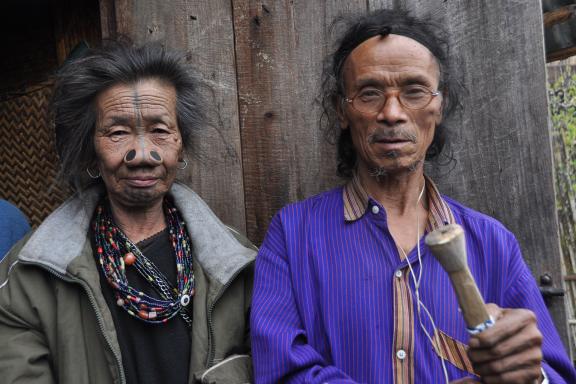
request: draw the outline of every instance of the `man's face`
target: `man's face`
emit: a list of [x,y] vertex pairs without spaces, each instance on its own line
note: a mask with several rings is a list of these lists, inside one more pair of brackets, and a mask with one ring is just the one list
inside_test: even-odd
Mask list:
[[95,134],[95,150],[97,158],[97,166],[103,178],[110,200],[114,203],[131,208],[146,207],[159,202],[170,188],[176,176],[177,166],[182,150],[182,140],[177,123],[176,106],[176,93],[174,87],[156,79],[146,79],[132,84],[117,84],[105,90],[96,99],[98,118]]
[[353,50],[346,60],[343,70],[343,74],[346,97],[351,99],[361,91],[374,88],[384,92],[387,97],[384,105],[377,114],[367,116],[355,110],[350,103],[343,101],[340,105],[339,116],[342,129],[350,129],[354,147],[358,156],[359,172],[374,174],[392,174],[416,169],[423,164],[426,152],[434,137],[435,127],[441,122],[442,95],[437,95],[425,108],[418,110],[408,109],[399,104],[398,93],[387,91],[408,85],[422,85],[435,92],[439,84],[439,67],[435,58],[427,48],[414,40],[400,35],[391,34],[385,37],[378,36],[368,39]]

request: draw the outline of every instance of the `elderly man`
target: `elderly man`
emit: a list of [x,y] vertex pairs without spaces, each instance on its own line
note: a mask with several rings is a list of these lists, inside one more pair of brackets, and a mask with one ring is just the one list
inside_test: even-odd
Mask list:
[[186,167],[193,139],[202,125],[202,105],[197,81],[187,70],[181,58],[154,44],[137,48],[119,45],[103,50],[93,50],[65,66],[57,76],[53,102],[57,147],[62,163],[62,173],[79,192],[48,217],[36,231],[12,250],[0,266],[0,382],[5,383],[220,383],[244,383],[251,380],[251,360],[249,356],[248,319],[255,251],[235,233],[224,226],[202,200],[186,186],[175,181],[178,172]]
[[[356,19],[344,34],[324,76],[325,116],[338,135],[339,174],[350,179],[346,185],[284,208],[272,222],[257,259],[251,326],[256,383],[438,383],[451,381],[497,383],[576,382],[576,376],[513,235],[498,222],[441,195],[423,171],[424,160],[439,154],[443,144],[443,119],[448,118],[457,101],[447,57],[437,26],[402,12],[383,10]],[[465,228],[469,265],[495,321],[495,326],[474,336],[469,336],[448,277],[422,240],[424,234],[446,223],[457,223]]]

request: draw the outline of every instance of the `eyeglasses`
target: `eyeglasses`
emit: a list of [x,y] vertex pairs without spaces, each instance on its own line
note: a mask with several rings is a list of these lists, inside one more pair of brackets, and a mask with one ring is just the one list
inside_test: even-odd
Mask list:
[[385,104],[387,99],[386,93],[395,92],[399,102],[404,108],[415,110],[422,109],[429,105],[433,98],[439,95],[439,91],[433,91],[424,86],[418,85],[409,85],[398,88],[391,88],[384,91],[374,88],[367,88],[360,91],[351,98],[344,98],[345,102],[350,103],[353,108],[359,112],[366,115],[374,115],[378,114]]

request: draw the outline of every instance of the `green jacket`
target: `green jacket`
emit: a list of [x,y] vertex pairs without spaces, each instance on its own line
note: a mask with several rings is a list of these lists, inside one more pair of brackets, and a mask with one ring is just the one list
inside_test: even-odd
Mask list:
[[[122,358],[112,318],[100,288],[99,275],[87,234],[91,218],[102,190],[95,186],[67,201],[48,217],[36,231],[16,245],[0,264],[0,383],[74,383],[125,383],[122,366]],[[193,325],[191,331],[190,383],[250,383],[252,374],[248,330],[255,250],[245,239],[222,224],[210,209],[192,190],[181,184],[175,183],[170,192],[185,221],[194,247],[194,265],[196,288],[193,304]]]

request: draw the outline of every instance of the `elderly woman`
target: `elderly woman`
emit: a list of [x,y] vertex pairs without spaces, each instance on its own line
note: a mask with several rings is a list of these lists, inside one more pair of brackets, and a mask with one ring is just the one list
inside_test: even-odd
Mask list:
[[[178,171],[187,167],[185,156],[202,117],[197,81],[187,73],[178,57],[157,46],[134,48],[118,46],[101,51],[90,51],[80,59],[66,65],[58,74],[53,102],[57,147],[62,164],[62,173],[79,191],[47,218],[39,228],[11,251],[0,266],[0,375],[2,383],[215,383],[242,383],[250,381],[251,369],[247,320],[252,286],[254,251],[248,242],[227,228],[192,190],[175,181]],[[86,180],[93,181],[86,189]]]

